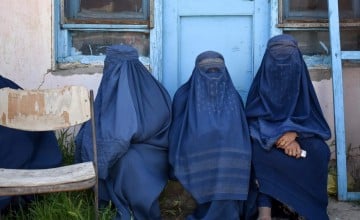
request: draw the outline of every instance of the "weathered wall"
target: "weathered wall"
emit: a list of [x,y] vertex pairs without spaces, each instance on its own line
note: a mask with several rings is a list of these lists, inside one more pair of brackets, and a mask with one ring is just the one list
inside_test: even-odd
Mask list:
[[14,81],[24,88],[41,88],[56,87],[68,84],[82,85],[96,90],[100,81],[102,69],[96,68],[80,68],[70,69],[66,71],[52,71],[54,64],[53,56],[54,50],[53,11],[53,1],[33,0],[29,1],[15,0],[3,0],[2,4],[7,7],[0,7],[0,52],[1,56],[0,61],[0,74]]
[[330,145],[332,154],[332,158],[334,158],[336,154],[335,153],[335,146],[333,145],[335,137],[334,132],[334,117],[333,104],[332,81],[330,70],[326,68],[309,68],[310,75],[317,95],[319,102],[324,114],[324,116],[329,125],[332,132],[330,133],[332,134],[331,139],[326,142]]
[[0,28],[1,32],[0,37],[0,74],[4,76],[12,79],[25,88],[36,88],[41,85],[44,75],[51,69],[52,63],[52,48],[53,41],[52,32],[52,1],[34,0],[29,1],[15,0],[4,0],[0,2],[4,5],[0,9]]
[[360,156],[360,119],[359,115],[360,111],[360,65],[355,66],[348,66],[343,69],[344,96],[345,120],[346,143],[348,148],[348,152],[355,156],[355,155]]
[[[345,120],[346,144],[350,157],[360,157],[360,137],[359,133],[360,129],[360,120],[358,115],[360,111],[360,65],[344,65],[343,70],[344,106],[345,110],[344,114]],[[332,138],[328,142],[331,147],[333,153],[331,157],[335,158],[335,148],[334,141],[335,137],[334,130],[334,119],[332,81],[330,69],[322,68],[310,68],[310,74],[325,117],[331,128],[332,132]]]

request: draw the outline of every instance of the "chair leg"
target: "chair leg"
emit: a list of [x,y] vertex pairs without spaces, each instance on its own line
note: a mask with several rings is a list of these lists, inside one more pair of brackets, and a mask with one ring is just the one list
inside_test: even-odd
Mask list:
[[94,188],[94,201],[95,199],[94,203],[95,219],[96,220],[100,219],[99,218],[99,205],[98,190],[98,180],[97,180],[95,185]]

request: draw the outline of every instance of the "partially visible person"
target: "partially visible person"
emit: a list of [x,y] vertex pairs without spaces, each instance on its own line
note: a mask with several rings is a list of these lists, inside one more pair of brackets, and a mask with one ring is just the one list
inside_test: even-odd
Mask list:
[[[153,76],[140,61],[137,50],[130,45],[113,45],[107,49],[104,67],[103,75],[94,104],[98,157],[99,193],[100,203],[112,201],[117,211],[116,219],[126,220],[135,219],[161,219],[158,198],[166,184],[168,179],[168,131],[171,121],[171,100],[167,91]],[[90,122],[86,122],[80,130],[76,138],[76,161],[87,161],[93,159],[92,144]]]
[[[0,168],[19,169],[30,169],[53,168],[61,165],[62,161],[62,155],[54,132],[38,132],[22,131],[15,129],[0,126]],[[25,202],[30,201],[33,196],[7,196],[3,197],[0,197],[0,211],[3,211],[8,208],[10,204],[16,207],[20,202],[22,206]],[[0,88],[8,87],[14,89],[21,89],[20,86],[11,80],[0,75]],[[0,106],[2,103],[0,100]]]
[[[225,64],[224,58],[220,53],[213,51],[205,51],[197,56],[194,69],[189,80],[176,91],[173,100],[173,119],[169,135],[169,161],[171,165],[171,178],[179,181],[182,185],[196,200],[197,206],[195,210],[187,219],[201,219],[212,220],[224,219],[229,220],[250,219],[256,211],[255,202],[255,196],[250,197],[248,192],[251,188],[251,143],[242,100],[233,84]],[[254,205],[250,206],[252,201]]]
[[[311,81],[307,67],[303,59],[296,40],[291,35],[279,35],[270,39],[260,67],[251,86],[246,103],[246,113],[253,145],[253,163],[260,193],[258,198],[259,214],[258,219],[265,220],[271,219],[272,202],[274,199],[292,208],[295,212],[309,220],[321,220],[328,219],[327,210],[328,201],[327,190],[327,175],[330,152],[329,148],[325,141],[329,139],[331,135],[329,127],[324,117]],[[301,156],[302,149],[307,152],[306,157]]]

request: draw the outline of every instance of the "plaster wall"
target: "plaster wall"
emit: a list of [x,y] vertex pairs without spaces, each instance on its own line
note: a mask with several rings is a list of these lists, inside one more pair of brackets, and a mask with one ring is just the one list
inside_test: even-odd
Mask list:
[[53,50],[52,21],[53,1],[33,0],[29,1],[15,0],[1,0],[2,6],[0,9],[0,52],[1,56],[0,63],[0,74],[15,81],[24,88],[38,88],[42,83],[44,76],[51,70],[52,64]]
[[66,84],[77,85],[83,85],[96,91],[101,78],[102,69],[92,67],[88,68],[71,68],[65,71],[53,71],[54,67],[54,56],[53,5],[53,1],[33,0],[29,1],[15,0],[3,0],[2,4],[7,7],[0,7],[0,52],[1,56],[0,63],[0,74],[14,81],[22,87],[28,89],[58,87]]
[[[344,110],[345,126],[346,140],[346,144],[348,151],[350,157],[360,157],[360,137],[359,133],[360,129],[359,117],[360,107],[360,65],[345,65],[343,68],[343,82]],[[316,92],[325,117],[332,131],[332,136],[328,143],[330,145],[332,153],[332,158],[336,157],[335,148],[334,120],[333,97],[333,89],[331,74],[329,69],[310,69],[310,73],[314,87]]]
[[354,156],[360,156],[360,133],[359,135],[360,127],[360,119],[359,115],[360,111],[360,65],[352,67],[347,67],[343,69],[344,96],[345,122],[346,141],[346,145],[348,148],[348,152]]

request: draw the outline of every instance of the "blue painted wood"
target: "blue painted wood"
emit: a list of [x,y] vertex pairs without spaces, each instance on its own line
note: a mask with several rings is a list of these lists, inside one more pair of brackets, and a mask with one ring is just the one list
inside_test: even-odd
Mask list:
[[254,77],[261,63],[264,53],[266,49],[268,39],[269,39],[270,35],[275,29],[270,30],[272,27],[271,22],[273,21],[270,19],[271,15],[271,5],[270,5],[272,1],[263,1],[256,0],[258,1],[254,1],[255,6],[254,9],[255,15],[254,13],[253,27],[254,33],[253,38],[253,42],[255,42],[253,45],[254,50],[253,57],[253,75]]
[[61,58],[66,57],[70,55],[70,48],[69,44],[70,42],[71,36],[69,35],[67,30],[61,29],[61,5],[62,0],[54,0],[54,20],[55,40],[55,60],[58,61],[60,57]]
[[345,135],[344,114],[343,91],[342,68],[341,52],[340,43],[339,19],[338,6],[337,1],[328,0],[329,14],[329,24],[330,36],[332,64],[333,83],[334,97],[335,130],[336,142],[337,161],[338,189],[338,200],[347,200],[347,185],[346,150]]
[[148,26],[146,25],[130,25],[112,24],[62,24],[61,27],[65,29],[72,30],[84,30],[82,29],[94,30],[103,29],[101,30],[108,29],[115,29],[119,30],[123,29],[137,31],[143,31],[143,30],[148,28]]
[[283,33],[283,31],[282,29],[277,27],[277,25],[279,22],[279,10],[281,10],[279,6],[279,2],[281,1],[271,1],[271,5],[270,12],[271,13],[270,20],[270,36],[272,37]]
[[354,200],[352,201],[356,200],[359,200],[360,198],[360,192],[347,192],[347,198],[345,199],[350,200]]
[[341,58],[344,60],[360,60],[360,51],[342,51],[341,54]]
[[209,15],[207,16],[228,15],[253,15],[254,11],[254,1],[227,0],[226,2],[222,1],[206,0],[198,0],[194,1],[188,0],[178,1],[179,15],[182,16],[203,15],[204,16]]
[[338,198],[340,200],[348,200],[347,182],[346,145],[345,135],[344,112],[343,89],[342,68],[342,64],[340,43],[339,16],[338,1],[328,0],[329,31],[330,31],[331,56],[332,60],[332,71],[333,83],[334,103],[335,125],[336,147],[337,170]]
[[150,66],[152,74],[161,82],[162,81],[163,71],[162,58],[163,60],[163,4],[163,0],[151,0],[153,5],[153,28],[151,28],[150,33]]
[[223,54],[227,66],[236,87],[245,101],[245,99],[255,72],[260,63],[269,35],[269,1],[265,0],[253,1],[249,1],[229,0],[225,2],[214,0],[177,0],[175,1],[164,1],[164,34],[163,38],[164,48],[163,57],[164,73],[162,81],[172,96],[180,85],[187,81],[192,72],[196,56],[200,53],[206,50],[214,50]]

